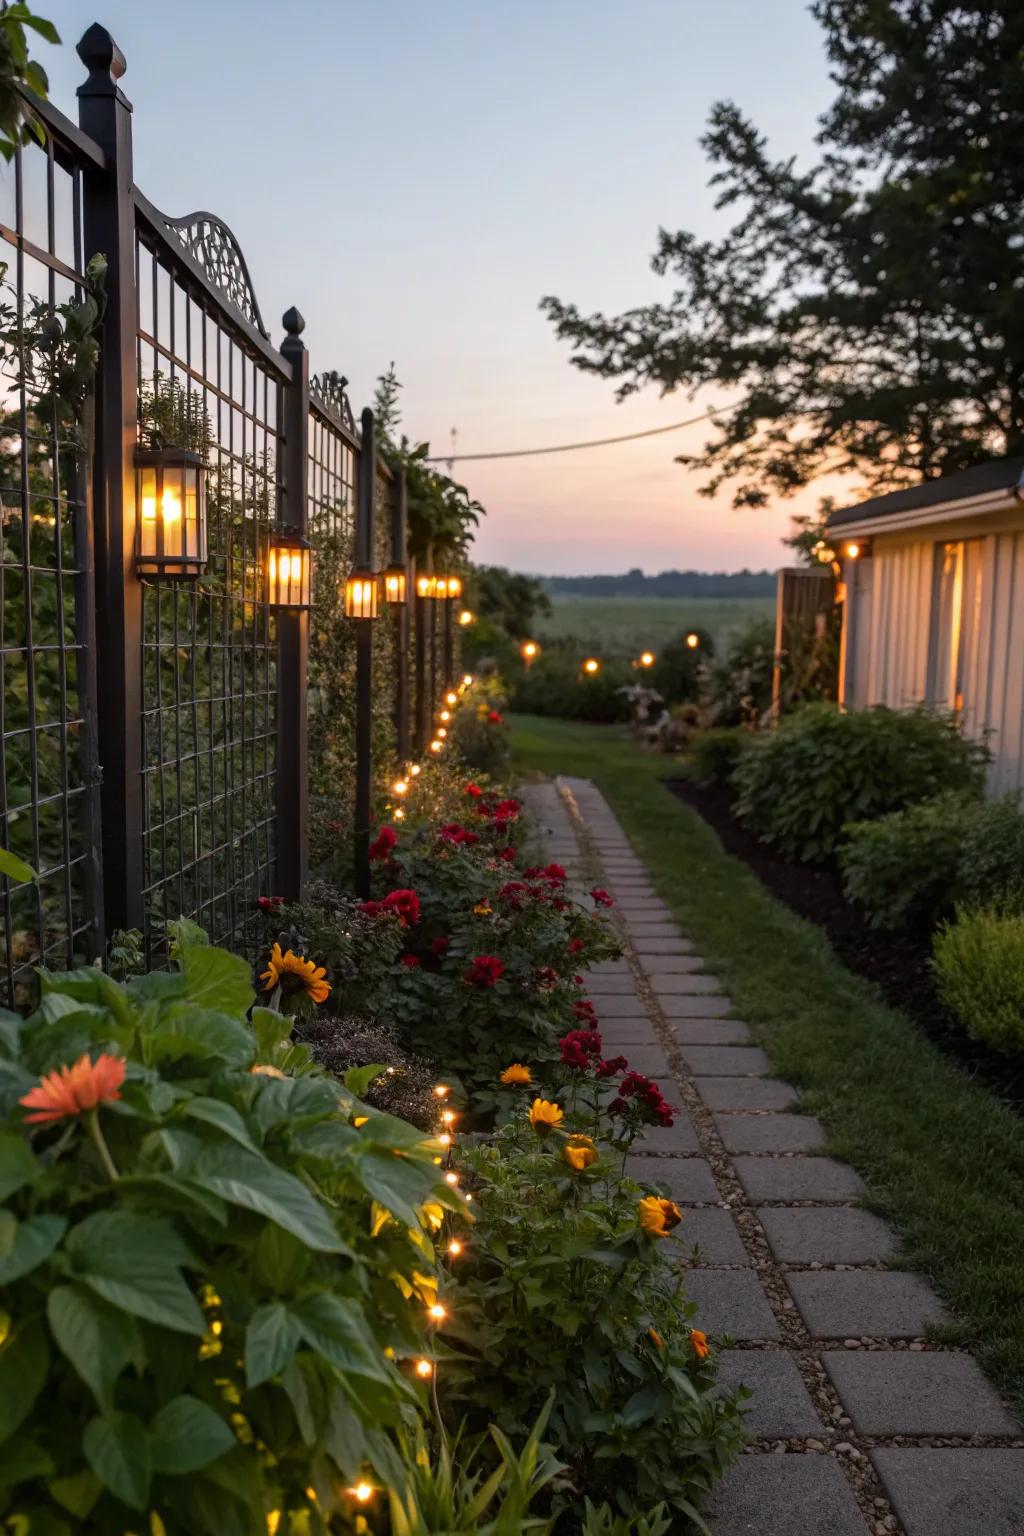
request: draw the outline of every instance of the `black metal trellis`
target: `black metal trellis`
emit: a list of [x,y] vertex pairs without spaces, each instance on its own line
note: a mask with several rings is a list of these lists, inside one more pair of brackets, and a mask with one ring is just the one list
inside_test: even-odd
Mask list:
[[[0,177],[0,260],[7,261],[0,423],[0,841],[39,871],[39,882],[0,881],[3,928],[0,976],[8,1004],[26,1001],[36,964],[71,965],[96,959],[114,928],[140,928],[148,965],[163,963],[167,921],[192,916],[218,941],[255,954],[260,938],[257,896],[302,893],[307,861],[309,619],[304,611],[270,608],[266,569],[271,534],[281,526],[307,532],[316,550],[351,560],[361,465],[368,460],[379,537],[370,559],[379,567],[393,560],[387,501],[401,492],[356,427],[342,374],[309,376],[301,316],[289,310],[280,351],[269,341],[238,242],[211,213],[166,218],[133,183],[131,106],[119,87],[126,63],[107,30],[94,24],[78,45],[89,75],[79,90],[79,127],[45,103],[46,147],[24,146]],[[202,575],[187,581],[135,573],[136,449],[162,396],[185,401],[191,426],[204,423],[209,554]],[[83,295],[88,258],[100,251],[107,259],[106,300],[95,394],[78,421],[65,421],[35,398],[23,357],[33,340],[27,320]],[[409,741],[408,616],[398,615],[380,634],[381,673],[363,674],[358,706],[364,731],[358,799],[361,832],[368,815],[366,741],[377,754]]]

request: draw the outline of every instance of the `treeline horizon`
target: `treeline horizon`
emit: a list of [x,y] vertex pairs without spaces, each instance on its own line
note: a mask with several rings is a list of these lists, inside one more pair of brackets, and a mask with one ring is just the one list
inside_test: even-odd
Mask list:
[[773,596],[776,588],[776,573],[770,570],[754,571],[745,568],[737,572],[709,572],[669,570],[648,576],[637,567],[621,574],[602,574],[575,576],[541,576],[537,578],[550,596],[708,598]]

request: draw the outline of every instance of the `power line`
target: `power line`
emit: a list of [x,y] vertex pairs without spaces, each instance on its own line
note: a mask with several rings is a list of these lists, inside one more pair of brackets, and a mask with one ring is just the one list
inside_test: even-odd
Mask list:
[[618,436],[544,447],[484,453],[456,455],[449,454],[428,457],[425,462],[443,462],[448,463],[513,458],[567,452],[622,443],[677,431],[707,420],[719,412],[715,408],[711,408],[702,414],[674,424]]

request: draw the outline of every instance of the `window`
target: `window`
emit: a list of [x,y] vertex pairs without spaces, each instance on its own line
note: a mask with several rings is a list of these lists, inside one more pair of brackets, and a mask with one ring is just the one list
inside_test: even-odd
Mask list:
[[928,701],[966,717],[975,703],[974,686],[979,653],[982,606],[983,539],[966,540],[936,544],[929,660]]

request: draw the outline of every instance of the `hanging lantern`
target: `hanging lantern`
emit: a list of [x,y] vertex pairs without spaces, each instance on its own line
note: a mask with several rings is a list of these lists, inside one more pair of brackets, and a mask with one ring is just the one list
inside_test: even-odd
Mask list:
[[385,600],[390,604],[398,606],[405,605],[407,598],[407,578],[405,566],[398,564],[394,564],[387,567],[383,573],[383,583]]
[[437,579],[434,575],[424,574],[417,576],[416,584],[416,593],[419,598],[430,599],[436,595]]
[[205,464],[200,454],[184,449],[138,449],[135,458],[137,478],[136,572],[140,575],[157,575],[169,577],[197,577],[204,572],[207,561],[205,490]]
[[281,528],[273,531],[268,554],[267,579],[268,602],[272,607],[303,610],[309,608],[311,601],[311,547],[308,538],[293,529]]
[[344,596],[346,617],[356,619],[376,619],[378,615],[379,581],[377,574],[366,567],[358,566],[353,568],[346,580]]
[[461,577],[449,575],[447,582],[447,597],[451,599],[457,598],[461,596],[463,591],[463,583]]

